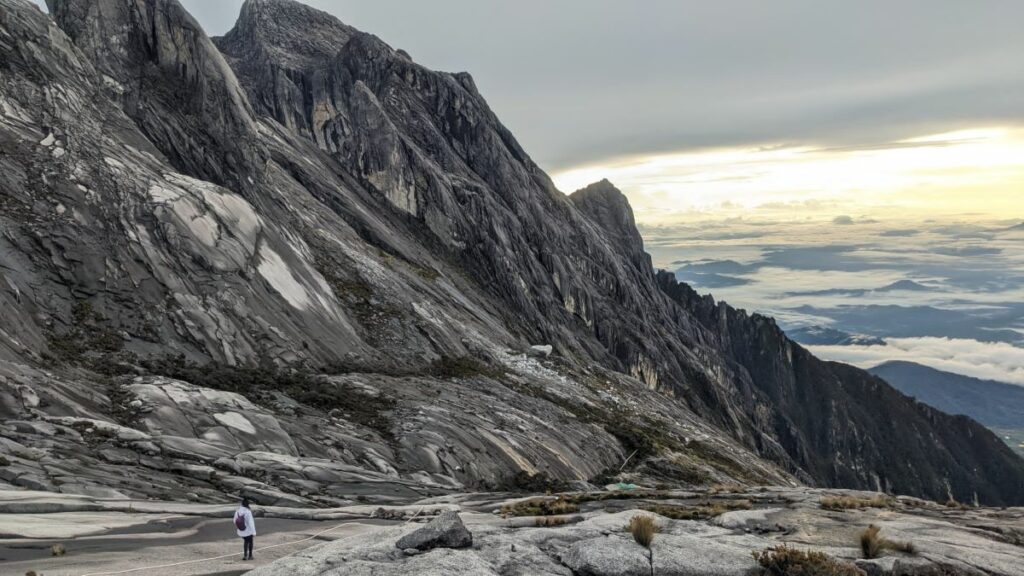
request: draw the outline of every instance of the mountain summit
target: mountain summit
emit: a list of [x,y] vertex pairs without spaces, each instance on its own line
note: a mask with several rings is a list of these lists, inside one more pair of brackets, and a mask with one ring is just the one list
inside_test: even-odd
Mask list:
[[1003,504],[1024,503],[1024,463],[983,426],[915,402],[861,369],[819,360],[784,335],[772,319],[731,308],[652,268],[625,197],[606,180],[567,196],[559,192],[491,111],[469,75],[431,71],[378,39],[307,6],[286,0],[248,0],[234,29],[212,41],[175,0],[48,0],[53,23],[26,0],[0,0],[0,222],[0,315],[0,407],[4,437],[64,463],[58,468],[17,456],[10,483],[25,487],[215,500],[242,489],[264,503],[328,504],[353,497],[367,481],[402,494],[513,485],[527,480],[579,481],[620,476],[680,482],[806,483]]

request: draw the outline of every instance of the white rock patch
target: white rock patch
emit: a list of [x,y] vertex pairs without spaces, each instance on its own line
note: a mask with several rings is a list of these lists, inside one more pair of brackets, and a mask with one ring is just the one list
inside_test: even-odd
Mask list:
[[252,423],[242,415],[236,412],[224,412],[222,413],[214,414],[214,419],[223,425],[236,429],[249,434],[256,434],[256,430]]
[[288,266],[280,256],[268,246],[263,246],[260,251],[261,261],[257,270],[264,279],[295,308],[306,311],[310,304],[309,294],[303,285],[295,279]]

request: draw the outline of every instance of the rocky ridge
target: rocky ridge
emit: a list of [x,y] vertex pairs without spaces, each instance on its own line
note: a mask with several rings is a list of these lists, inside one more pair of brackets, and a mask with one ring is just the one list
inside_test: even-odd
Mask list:
[[[652,269],[624,196],[606,181],[565,197],[493,115],[468,75],[439,73],[415,64],[408,55],[321,12],[287,0],[248,0],[233,31],[211,41],[175,0],[50,0],[51,19],[24,0],[0,0],[0,275],[0,406],[5,483],[40,489],[216,501],[242,491],[270,504],[332,505],[359,497],[400,498],[534,479],[585,481],[616,474],[690,484],[726,481],[838,485],[999,504],[1021,501],[1024,463],[978,424],[917,404],[861,370],[818,360],[784,336],[770,319],[730,308]],[[546,360],[526,357],[531,344],[551,344],[555,354]]]

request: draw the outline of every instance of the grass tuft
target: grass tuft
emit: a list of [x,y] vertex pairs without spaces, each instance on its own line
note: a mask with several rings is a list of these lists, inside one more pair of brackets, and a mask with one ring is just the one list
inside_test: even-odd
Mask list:
[[961,510],[965,510],[969,509],[969,506],[956,500],[956,499],[951,496],[944,504],[948,508],[953,508]]
[[52,556],[57,557],[63,556],[66,554],[66,550],[63,544],[58,543],[51,546],[51,552]]
[[625,529],[631,533],[635,541],[642,546],[649,548],[655,536],[660,530],[655,521],[654,517],[644,514],[637,514],[631,518],[629,523]]

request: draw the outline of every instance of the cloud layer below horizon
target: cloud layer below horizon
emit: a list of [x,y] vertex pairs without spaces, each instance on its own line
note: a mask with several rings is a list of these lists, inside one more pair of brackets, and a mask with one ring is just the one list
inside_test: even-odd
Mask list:
[[[890,360],[907,360],[966,375],[1024,385],[1024,227],[1017,221],[934,220],[926,221],[845,219],[829,220],[754,220],[731,218],[643,228],[647,248],[656,266],[675,271],[679,279],[732,305],[775,317],[781,327],[822,357],[868,367]],[[889,345],[857,344],[882,339]]]
[[922,338],[888,338],[885,345],[827,345],[805,346],[818,357],[844,362],[863,368],[871,368],[886,361],[901,360],[924,364],[940,370],[988,380],[992,380],[1024,386],[1024,348],[1002,343],[989,343],[966,339],[926,337]]

